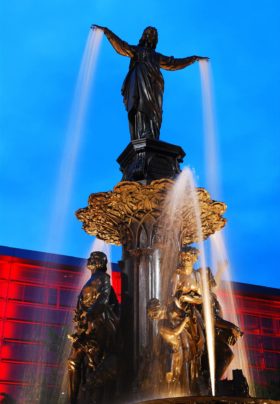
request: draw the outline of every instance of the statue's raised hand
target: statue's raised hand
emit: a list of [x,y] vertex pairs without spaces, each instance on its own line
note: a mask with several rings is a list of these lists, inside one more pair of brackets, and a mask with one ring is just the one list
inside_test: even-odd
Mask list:
[[92,24],[91,27],[91,29],[94,29],[92,30],[97,29],[102,30],[104,32],[105,31],[105,27],[100,26],[96,24]]

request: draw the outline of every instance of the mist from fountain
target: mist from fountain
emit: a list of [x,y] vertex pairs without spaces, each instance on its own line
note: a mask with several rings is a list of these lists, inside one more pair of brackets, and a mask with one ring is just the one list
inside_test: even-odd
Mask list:
[[[182,243],[182,219],[183,209],[188,203],[190,213],[195,219],[197,231],[197,236],[200,252],[200,262],[202,278],[203,306],[206,330],[206,334],[212,394],[215,395],[215,372],[213,318],[206,263],[201,224],[199,203],[197,197],[193,175],[190,169],[185,168],[177,178],[173,186],[167,194],[161,218],[160,224],[162,243],[160,250],[160,257],[158,261],[160,268],[160,286],[158,294],[156,297],[160,300],[162,307],[167,307],[171,302],[174,297],[176,291],[177,281],[176,269],[178,264],[178,258]],[[157,342],[153,344],[157,346],[156,353],[161,355],[160,361],[160,365],[168,362],[169,353],[161,338],[160,339],[155,336]],[[190,391],[179,387],[176,391],[172,390],[171,395],[189,395]],[[162,388],[158,388],[157,397],[164,396],[165,392]],[[158,369],[154,366],[152,374],[159,375]]]
[[198,247],[200,252],[200,259],[202,287],[203,307],[203,316],[205,324],[206,338],[208,357],[210,378],[212,395],[215,396],[215,343],[214,324],[212,304],[212,300],[209,285],[205,251],[203,240],[203,236],[201,220],[201,212],[196,190],[196,186],[193,174],[190,168],[186,168],[182,173],[186,178],[186,182],[194,210],[197,228]]
[[[87,39],[79,71],[66,135],[65,144],[58,174],[53,206],[51,212],[49,231],[47,235],[46,248],[47,251],[57,251],[63,242],[63,238],[66,232],[66,219],[72,194],[75,175],[83,133],[89,99],[91,92],[98,55],[103,34],[100,30],[90,30]],[[36,360],[37,365],[33,365],[33,370],[29,369],[25,371],[24,378],[28,383],[32,381],[27,394],[24,391],[19,398],[21,403],[50,402],[49,398],[45,397],[45,389],[48,383],[52,385],[52,394],[57,394],[58,385],[61,379],[58,377],[50,382],[46,382],[49,368],[47,363],[50,347],[56,345],[55,351],[57,352],[58,362],[62,363],[66,363],[70,345],[65,343],[67,336],[71,328],[73,314],[66,311],[64,321],[65,325],[62,331],[62,335],[58,335],[54,343],[54,335],[50,335],[46,333],[47,328],[46,309],[42,309],[39,325],[30,338],[39,345],[39,351]],[[46,255],[45,273],[41,280],[42,284],[48,288],[48,256]],[[47,292],[41,297],[41,290],[37,290],[37,301],[41,301],[43,305],[48,306],[48,296]],[[80,280],[81,286],[85,283],[83,275]],[[82,271],[87,278],[90,278],[86,271]],[[76,304],[76,296],[72,306],[74,308]],[[34,320],[38,321],[38,314]],[[90,249],[95,248],[94,244]],[[62,341],[58,346],[58,341]]]
[[[154,275],[152,289],[152,298],[157,298],[160,302],[162,308],[166,308],[172,301],[176,287],[176,276],[175,272],[178,262],[178,257],[180,249],[180,243],[181,215],[185,202],[185,178],[180,175],[166,195],[164,204],[159,222],[160,240],[154,251],[152,259],[152,263]],[[151,325],[152,327],[152,356],[149,362],[150,383],[152,384],[152,388],[151,397],[145,397],[146,399],[151,398],[159,398],[169,396],[174,394],[181,395],[186,395],[190,392],[179,388],[171,394],[165,383],[166,366],[170,361],[170,353],[158,332],[158,321],[154,320]],[[147,377],[145,373],[144,379]]]
[[217,126],[215,116],[214,100],[213,95],[212,75],[210,62],[201,59],[199,62],[201,86],[203,116],[204,138],[204,148],[205,168],[205,172],[207,188],[211,194],[216,200],[220,200],[220,181],[218,164],[219,160],[219,154],[217,136]]
[[[175,291],[176,283],[175,271],[178,261],[178,255],[180,248],[179,234],[181,225],[180,214],[184,205],[183,198],[180,198],[183,187],[182,178],[180,176],[166,195],[161,217],[159,220],[160,238],[159,245],[155,248],[152,259],[152,263],[154,275],[152,289],[152,298],[157,298],[160,302],[161,306],[166,308],[170,302]],[[156,320],[151,323],[152,331],[152,356],[149,362],[149,370],[151,387],[151,396],[144,398],[160,398],[170,395],[165,383],[165,374],[164,367],[169,361],[170,354],[160,335],[158,333],[158,321]],[[177,395],[183,395],[187,393],[178,389]],[[146,373],[143,378],[146,379]]]
[[187,188],[186,173],[184,170],[177,178],[174,184],[167,194],[164,203],[160,226],[162,234],[161,234],[163,241],[163,247],[160,252],[160,297],[163,304],[167,305],[170,298],[174,295],[176,286],[176,279],[175,272],[178,262],[178,256],[181,247],[180,232],[182,224],[181,222],[183,209],[186,203]]
[[[177,178],[174,184],[167,194],[165,200],[161,221],[162,236],[163,242],[163,247],[160,251],[160,286],[159,290],[161,302],[163,307],[167,307],[171,302],[174,297],[176,289],[177,277],[175,272],[178,264],[178,259],[181,246],[181,241],[180,236],[182,212],[185,204],[186,188],[186,177],[181,173]],[[189,386],[184,389],[178,386],[175,390],[170,388],[168,384],[167,393],[169,395],[190,395]],[[169,352],[166,351],[166,347],[160,338],[161,346],[160,352],[169,355]],[[168,358],[164,358],[164,362],[168,364]]]
[[[103,32],[95,29],[89,31],[79,71],[73,99],[63,155],[61,160],[56,189],[52,219],[50,223],[49,249],[52,251],[62,244],[64,236],[66,232],[66,219],[73,190],[74,179],[78,161],[80,148],[83,136],[90,96],[92,90],[97,63]],[[69,340],[66,344],[68,334],[72,332],[73,324],[72,326],[73,311],[67,313],[65,321],[63,336],[61,343],[58,349],[60,368],[63,376],[55,381],[54,393],[60,392],[59,400],[65,400],[67,396],[66,392],[67,388],[67,375],[64,374],[67,367],[67,360],[71,344]],[[81,270],[81,275],[79,279],[78,290],[80,290],[90,276],[86,266]],[[90,247],[87,256],[96,248],[96,245],[101,246],[98,239],[95,239]],[[74,294],[73,299],[70,305],[75,309],[78,294]]]
[[[210,237],[212,267],[216,269],[215,279],[217,284],[216,293],[223,309],[225,319],[239,326],[240,322],[237,309],[238,307],[232,285],[232,276],[229,264],[230,262],[228,255],[224,236],[222,232],[218,232]],[[233,369],[242,369],[249,385],[251,395],[255,397],[255,391],[254,380],[249,367],[248,362],[247,349],[245,339],[246,341],[246,335],[245,338],[238,338],[236,344],[232,347],[231,347],[234,354],[233,360],[228,368],[224,377],[231,379]]]
[[49,233],[47,246],[49,251],[55,251],[59,245],[63,242],[63,238],[66,232],[66,220],[71,199],[81,144],[83,136],[90,95],[92,90],[99,52],[103,34],[101,30],[95,29],[89,31],[80,67],[74,94],[66,136],[58,174],[53,207],[51,213]]
[[[213,82],[210,62],[203,61],[199,61],[201,84],[203,111],[204,133],[204,144],[206,168],[205,166],[207,188],[214,199],[221,199],[221,194],[218,143],[217,127],[216,123],[213,93]],[[215,273],[215,278],[217,285],[216,292],[223,307],[228,309],[225,318],[238,326],[240,322],[237,313],[238,313],[237,306],[232,288],[232,279],[231,268],[225,240],[224,232],[220,231],[210,237],[210,242],[212,269]],[[236,344],[233,348],[234,355],[234,359],[224,376],[231,378],[231,371],[236,368],[242,369],[250,387],[251,395],[255,393],[253,378],[248,365],[247,350],[245,344],[244,338],[239,338]],[[219,291],[219,287],[223,279],[223,289],[225,290],[226,300]]]

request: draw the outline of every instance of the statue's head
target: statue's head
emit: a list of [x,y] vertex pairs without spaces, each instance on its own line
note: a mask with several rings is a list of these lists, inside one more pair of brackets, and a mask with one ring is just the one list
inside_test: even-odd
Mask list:
[[184,274],[189,275],[192,271],[193,269],[193,265],[197,262],[199,253],[199,250],[196,248],[187,246],[183,248],[184,249],[180,252],[179,259],[179,266],[177,271]]
[[90,256],[87,261],[87,268],[93,273],[97,270],[103,270],[105,273],[107,269],[107,257],[105,253],[99,251],[95,251],[91,253]]
[[155,49],[157,45],[158,41],[158,32],[156,28],[149,26],[143,31],[143,33],[139,41],[139,45],[145,47]]

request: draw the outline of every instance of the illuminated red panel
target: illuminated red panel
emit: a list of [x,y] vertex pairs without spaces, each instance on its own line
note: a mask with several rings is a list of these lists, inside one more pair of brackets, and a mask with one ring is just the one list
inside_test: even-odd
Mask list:
[[9,273],[11,257],[0,256],[0,279],[8,279],[9,277]]
[[6,321],[4,328],[4,338],[14,340],[25,342],[30,341],[40,342],[40,335],[50,335],[51,338],[55,339],[59,339],[63,337],[64,329],[59,325],[53,324],[50,326],[40,324],[28,323],[24,321],[17,320],[17,322],[11,321]]
[[[57,306],[58,301],[57,296],[62,291],[57,289],[57,284],[65,285],[69,284],[74,286],[78,283],[73,285],[79,274],[61,270],[60,274],[58,270],[46,268],[53,273],[49,276],[44,265],[31,265],[24,260],[20,261],[11,257],[1,260],[0,276],[6,280],[2,282],[1,288],[0,313],[4,326],[1,330],[1,342],[0,391],[19,393],[15,386],[20,386],[36,377],[38,370],[42,365],[37,363],[46,360],[43,366],[45,380],[49,379],[48,368],[57,369],[57,357],[56,346],[58,340],[66,340],[65,331],[62,327],[72,316],[72,307],[67,312],[63,307],[59,310],[50,306]],[[51,376],[55,379],[56,373]]]
[[[66,325],[71,323],[73,306],[75,306],[78,293],[77,287],[80,277],[79,272],[83,265],[62,264],[64,257],[58,257],[57,263],[46,264],[46,255],[41,254],[43,260],[37,261],[8,256],[0,257],[0,282],[2,282],[0,300],[0,335],[2,342],[0,370],[0,391],[14,392],[16,398],[21,386],[30,382],[39,370],[37,362],[42,359],[45,363],[43,369],[48,384],[57,377],[57,366],[55,348],[58,342],[66,339]],[[266,380],[276,379],[279,373],[280,337],[280,296],[272,297],[262,291],[254,296],[254,286],[247,285],[247,290],[241,292],[235,292],[235,297],[238,303],[237,313],[241,321],[240,325],[245,332],[250,354],[250,365],[254,372],[255,379],[262,383]],[[119,300],[121,296],[121,272],[112,271],[112,282]],[[225,301],[228,296],[224,295]]]
[[121,273],[119,272],[112,272],[112,284],[118,299],[120,303],[121,301]]
[[0,301],[0,320],[1,322],[4,317],[5,317],[6,309],[5,301],[1,300]]
[[9,281],[7,280],[1,280],[0,283],[0,300],[5,299],[6,299],[8,284],[9,286]]

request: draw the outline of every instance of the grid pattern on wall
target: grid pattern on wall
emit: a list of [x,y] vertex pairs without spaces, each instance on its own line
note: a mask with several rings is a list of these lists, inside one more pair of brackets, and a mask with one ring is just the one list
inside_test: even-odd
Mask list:
[[[85,264],[85,260],[75,258],[2,247],[0,251],[0,392],[5,392],[17,397],[27,389],[34,388],[35,380],[42,374],[46,389],[57,387],[55,382],[63,377],[64,369],[61,345],[65,346],[67,334],[71,329],[72,314],[81,285],[81,271]],[[249,355],[249,364],[255,381],[260,384],[275,383],[279,382],[280,366],[280,290],[271,288],[235,283],[234,288],[240,327],[245,333],[244,337]],[[113,264],[112,282],[119,298],[121,290],[121,274],[118,267]],[[221,290],[222,299],[227,302],[227,295]],[[227,318],[227,306],[223,312]]]
[[[73,312],[81,286],[81,272],[85,265],[85,260],[30,252],[30,257],[41,258],[36,260],[12,256],[15,252],[18,256],[21,251],[12,249],[9,255],[0,255],[0,392],[11,394],[15,397],[20,397],[24,390],[33,389],[36,383],[41,385],[43,379],[46,388],[54,388],[58,379],[63,378],[64,369],[59,365],[63,362],[64,348],[60,342],[64,345],[67,340],[67,333],[71,332]],[[120,300],[120,272],[113,264],[112,283]],[[38,396],[43,392],[38,391]]]
[[[265,388],[280,385],[280,290],[278,289],[238,283],[234,283],[233,287],[236,312],[240,329],[245,333],[243,337],[246,349],[249,369],[255,384]],[[221,290],[220,294],[224,303],[223,311],[225,318],[231,319],[230,305],[227,305],[227,297],[225,291]]]

